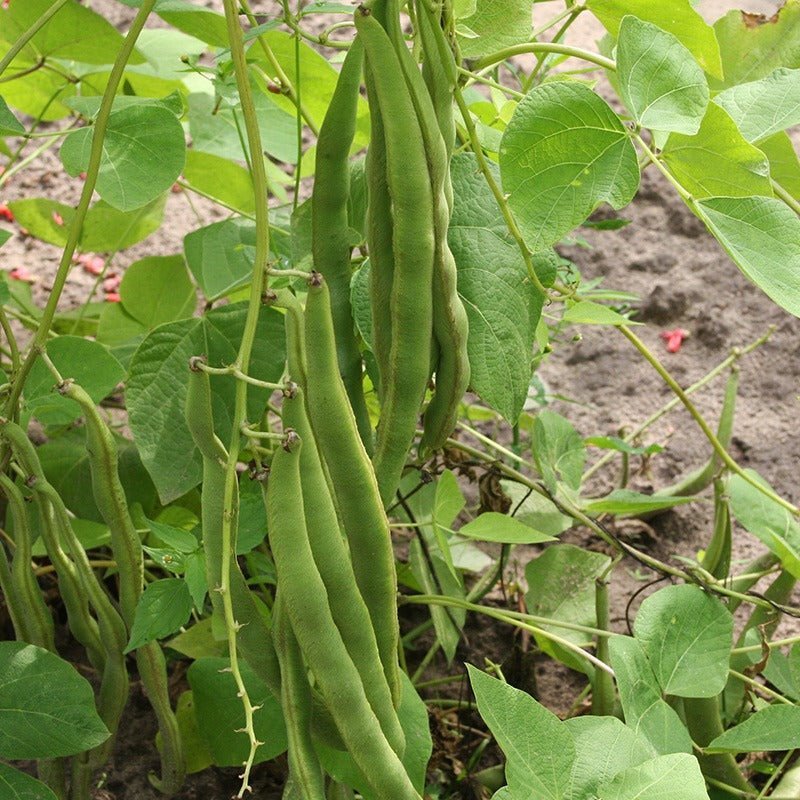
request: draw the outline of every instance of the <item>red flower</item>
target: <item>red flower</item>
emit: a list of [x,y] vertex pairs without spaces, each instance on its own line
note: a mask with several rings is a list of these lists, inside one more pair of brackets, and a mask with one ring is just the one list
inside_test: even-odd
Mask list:
[[121,276],[114,273],[110,273],[103,282],[103,290],[107,293],[115,293],[119,287],[121,282]]
[[9,222],[14,222],[14,217],[13,213],[7,205],[0,205],[0,218],[1,218]]
[[690,335],[689,331],[678,328],[673,330],[663,331],[660,333],[660,337],[666,342],[666,348],[669,353],[677,353],[680,349],[684,340]]
[[52,218],[56,224],[56,225],[61,226],[63,226],[64,222],[63,217],[56,211],[55,210],[52,214]]
[[105,299],[108,302],[120,302],[121,298],[120,294],[115,292],[111,292],[106,294]]

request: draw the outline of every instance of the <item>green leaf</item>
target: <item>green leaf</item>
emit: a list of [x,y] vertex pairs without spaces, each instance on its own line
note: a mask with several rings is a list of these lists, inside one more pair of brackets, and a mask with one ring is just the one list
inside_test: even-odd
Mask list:
[[612,436],[594,436],[584,438],[584,445],[607,450],[612,450],[633,455],[650,455],[660,452],[664,449],[662,445],[655,443],[645,446],[635,446],[618,437]]
[[[465,598],[465,590],[462,582],[454,574],[450,564],[438,553],[428,553],[428,558],[424,553],[419,538],[411,540],[409,551],[410,570],[425,593],[442,594],[462,600]],[[466,620],[465,610],[458,608],[448,608],[432,605],[430,612],[437,638],[449,663],[455,657],[455,651],[460,639],[460,632]]]
[[496,512],[484,512],[474,520],[461,527],[458,531],[460,535],[481,541],[511,544],[532,544],[553,541],[553,537],[536,530],[508,515]]
[[208,593],[208,586],[205,554],[201,549],[186,556],[185,565],[184,578],[192,598],[195,608],[199,613],[203,613],[205,600]]
[[194,287],[190,280],[183,257],[177,256],[151,256],[133,263],[126,270],[119,289],[122,305],[126,313],[134,319],[146,329],[150,330],[161,324],[191,316],[196,308],[197,301]]
[[199,549],[201,545],[196,536],[192,532],[164,523],[144,518],[151,532],[161,543],[170,547],[179,552],[186,554],[193,553]]
[[800,739],[800,707],[795,705],[775,704],[764,708],[751,715],[743,722],[727,730],[711,742],[704,750],[711,753],[729,752],[734,753],[790,750],[796,748]]
[[631,325],[636,323],[605,305],[587,300],[582,300],[567,307],[562,318],[564,322],[572,324],[611,325]]
[[461,27],[465,26],[475,33],[474,37],[460,37],[459,42],[462,55],[467,58],[473,58],[499,51],[507,47],[528,41],[531,35],[531,3],[527,0],[478,0],[474,14],[461,20]]
[[[65,204],[44,198],[28,198],[11,202],[8,205],[19,225],[29,231],[32,236],[45,242],[61,247],[66,244],[69,224],[74,212],[73,208]],[[57,224],[56,215],[60,216],[63,224]]]
[[[120,95],[115,98],[112,105],[112,112],[135,105],[140,106],[145,105],[165,108],[180,118],[184,112],[184,104],[180,92],[176,91],[162,98],[150,97],[142,97],[134,95]],[[65,101],[65,105],[87,119],[94,119],[99,111],[103,97],[98,95],[72,97]]]
[[[557,544],[546,548],[542,554],[528,563],[524,571],[528,587],[526,600],[529,613],[559,621],[591,626],[596,625],[596,579],[610,566],[610,558],[604,554],[593,552],[568,544]],[[574,669],[586,672],[586,663],[566,649],[541,636],[536,636],[537,643],[543,650]],[[587,634],[562,628],[542,625],[543,629],[552,632],[577,645],[586,645]]]
[[800,161],[790,138],[784,131],[759,142],[759,149],[768,157],[770,166],[770,177],[796,199],[800,199]]
[[[303,41],[299,41],[299,52],[296,51],[297,39],[292,33],[280,30],[264,32],[263,37],[292,86],[313,87],[313,91],[308,91],[304,94],[303,103],[305,111],[319,128],[328,108],[338,79],[338,72],[327,58]],[[369,115],[367,103],[362,99],[358,105],[355,146],[364,146],[369,138]],[[296,129],[296,109],[290,97],[271,94],[268,99],[289,117]],[[260,47],[255,46],[248,53],[249,57],[261,62],[268,75],[273,75],[275,71],[264,55]],[[289,159],[283,159],[293,164],[296,159],[296,153]],[[293,143],[296,151],[296,135]],[[299,75],[297,68],[299,61]]]
[[[229,43],[226,24],[224,16],[185,0],[160,0],[156,5],[156,12],[165,22],[183,32],[215,47],[227,47]],[[136,0],[135,5],[140,6],[140,0]],[[122,0],[130,5],[135,4]]]
[[128,653],[147,643],[167,636],[175,632],[189,620],[192,609],[192,600],[186,582],[179,578],[168,578],[155,581],[147,585],[137,605],[131,631],[130,640],[124,652]]
[[612,36],[618,36],[621,23],[625,15],[632,15],[642,20],[653,24],[676,37],[690,52],[696,60],[709,75],[722,78],[722,67],[719,47],[713,30],[694,9],[689,0],[661,0],[657,3],[650,0],[588,0],[587,7],[597,17]]
[[184,177],[195,188],[222,202],[225,206],[246,214],[253,214],[255,210],[254,191],[251,176],[245,168],[230,160],[211,153],[189,150],[187,154]]
[[14,115],[9,108],[5,100],[0,96],[0,136],[10,136],[23,135],[25,132],[25,128]]
[[768,160],[762,151],[746,141],[733,120],[726,111],[714,103],[710,103],[698,133],[692,137],[674,133],[669,137],[662,153],[662,158],[678,181],[695,197],[728,196],[772,195]]
[[800,69],[792,69],[780,68],[759,80],[729,88],[715,97],[714,102],[723,107],[734,120],[747,141],[757,142],[800,123]]
[[[229,669],[229,659],[204,657],[197,660],[188,668],[187,679],[192,690],[196,718],[199,730],[208,747],[217,766],[240,766],[247,759],[249,752],[249,742],[247,736],[239,731],[245,724],[244,711],[234,678]],[[266,686],[253,672],[245,662],[240,662],[239,667],[246,688],[253,704],[262,706],[252,719],[257,738],[264,743],[256,751],[254,763],[258,764],[272,759],[284,752],[287,746],[286,732],[279,701],[275,699]]]
[[800,1],[788,0],[776,12],[772,18],[734,9],[716,22],[714,28],[721,52],[724,71],[724,81],[718,81],[712,88],[722,88],[753,81],[765,77],[775,69],[782,67],[800,68]]
[[[113,62],[123,42],[123,38],[113,25],[97,13],[71,0],[29,41],[31,45],[40,56],[50,56],[58,59],[73,60],[88,64],[109,64]],[[5,15],[4,24],[9,26],[6,35],[13,41],[36,22],[53,5],[53,0],[25,0],[12,3]],[[133,64],[143,62],[141,55],[134,51],[129,61]]]
[[569,800],[589,800],[596,795],[597,786],[611,779],[624,769],[638,765],[653,757],[649,744],[615,717],[600,717],[587,715],[564,720],[574,739],[576,755],[571,771],[569,792],[564,796]]
[[570,81],[553,81],[534,88],[517,106],[503,136],[499,155],[503,187],[530,249],[534,251],[549,247],[585,220],[604,200],[617,209],[629,204],[636,192],[640,178],[636,152],[623,124],[607,103],[584,84]]
[[[245,161],[245,154],[237,127],[237,119],[241,123],[241,111],[237,109],[235,116],[232,108],[226,104],[217,109],[214,95],[194,93],[188,97],[189,111],[189,126],[193,150],[214,154],[225,159]],[[258,90],[254,92],[253,100],[262,136],[262,145],[265,151],[279,161],[294,164],[297,159],[297,129],[295,115],[277,106],[271,97]]]
[[255,224],[239,217],[209,225],[194,231],[184,238],[184,252],[189,268],[207,299],[213,301],[248,283],[252,275],[252,264],[244,248],[255,247]]
[[[13,232],[7,230],[3,228],[0,228],[0,246],[6,243],[9,239],[13,237]],[[2,299],[0,302],[0,304],[4,304],[10,300]]]
[[613,491],[603,498],[587,502],[584,509],[589,514],[601,514],[608,513],[618,515],[635,515],[669,508],[690,502],[695,498],[689,497],[652,496],[625,489]]
[[[735,475],[728,481],[728,492],[730,499],[732,512],[741,525],[766,545],[768,549],[780,558],[782,566],[794,576],[800,580],[800,525],[790,512],[766,496],[742,477]],[[771,488],[767,482],[753,470],[747,470],[749,475],[767,488]]]
[[[458,269],[458,290],[464,303],[469,322],[468,351],[471,370],[471,386],[486,404],[498,411],[510,423],[516,422],[527,398],[532,371],[532,351],[536,327],[541,315],[542,299],[530,289],[525,266],[517,246],[510,237],[498,207],[485,181],[479,172],[473,155],[459,154],[452,159],[451,172],[455,198],[448,238]],[[535,266],[540,267],[545,259],[544,255]],[[547,278],[541,273],[540,278],[547,284]]]
[[741,198],[715,197],[699,201],[695,205],[698,214],[721,245],[743,273],[776,303],[794,316],[800,316],[800,218],[782,202],[774,198],[762,197]]
[[569,516],[562,514],[553,502],[535,492],[531,492],[526,488],[517,483],[505,480],[501,482],[502,491],[511,499],[511,507],[516,509],[515,518],[533,528],[554,537],[573,526],[573,520]]
[[610,663],[613,668],[626,724],[647,740],[656,754],[680,753],[692,753],[692,741],[686,728],[674,709],[664,701],[653,670],[639,641],[628,636],[613,636],[609,642]]
[[[61,336],[50,341],[47,346],[47,353],[53,363],[65,379],[72,379],[79,383],[96,403],[109,395],[124,378],[125,372],[121,364],[113,357],[105,346],[91,340],[73,336]],[[25,385],[25,404],[39,420],[46,424],[69,424],[81,415],[81,408],[76,402],[60,395],[55,389],[56,380],[42,360],[38,359],[34,364]]]
[[[215,308],[202,318],[187,319],[159,326],[140,345],[131,362],[126,395],[130,424],[143,462],[157,488],[164,505],[197,486],[201,479],[201,460],[184,420],[184,413],[189,357],[206,354],[212,367],[233,363],[243,333],[247,307],[245,302]],[[263,308],[260,313],[250,369],[251,376],[264,381],[277,382],[283,373],[285,354],[282,315],[273,309]],[[229,440],[235,389],[233,381],[218,380],[213,383],[215,419],[224,439]],[[248,419],[259,419],[266,403],[267,391],[251,385],[248,391]]]
[[575,756],[575,744],[569,729],[551,712],[527,694],[482,672],[468,663],[467,668],[479,711],[507,758],[505,773],[510,796],[534,797],[538,800],[562,800],[569,786],[571,769]]
[[95,747],[108,739],[109,732],[96,713],[92,686],[67,662],[47,650],[20,642],[0,641],[0,756],[10,760],[52,758],[73,755]]
[[217,640],[213,634],[213,623],[211,617],[206,617],[165,643],[170,648],[193,660],[197,660],[204,657],[224,657],[227,653],[227,640]]
[[0,763],[0,795],[7,800],[57,800],[56,796],[50,788],[31,776],[4,764]]
[[723,690],[727,681],[733,630],[733,621],[730,612],[716,599],[695,585],[676,585],[662,589],[645,599],[640,608],[634,624],[635,636],[641,643],[662,689],[666,693],[684,697],[714,697]]
[[[134,105],[112,113],[109,119],[96,187],[98,194],[112,206],[122,211],[128,211],[144,206],[169,189],[182,171],[185,161],[185,145],[183,128],[172,112],[162,106]],[[87,168],[94,129],[87,127],[68,137],[61,148],[61,158],[67,172],[74,177]]]
[[[86,433],[80,429],[73,429],[52,438],[38,448],[38,454],[47,479],[56,489],[71,512],[81,519],[103,521],[94,501],[86,443]],[[136,448],[131,441],[115,435],[119,456],[119,472],[129,505],[139,503],[149,514],[156,502],[155,489],[141,462]]]
[[629,15],[624,17],[619,27],[617,47],[617,74],[622,98],[638,123],[645,128],[662,131],[675,131],[691,135],[698,131],[709,100],[708,84],[702,70],[688,49],[673,35],[652,24]]
[[[40,69],[20,79],[3,83],[3,97],[9,106],[33,118],[46,122],[62,119],[70,114],[70,110],[61,101],[76,94],[76,84],[67,81],[60,73]],[[31,59],[26,59],[20,56],[11,63],[10,70],[19,71],[31,68],[36,62]],[[0,30],[4,20],[0,16]]]
[[709,800],[704,781],[697,758],[688,754],[676,753],[658,757],[642,764],[625,770],[597,790],[597,800],[664,800],[678,796],[683,800]]
[[558,483],[562,482],[574,490],[579,491],[585,459],[585,449],[582,439],[567,419],[556,413],[548,410],[538,412],[534,422],[532,447],[537,468],[551,493],[556,493]]
[[90,207],[81,231],[80,249],[85,252],[114,252],[128,248],[144,240],[160,228],[163,221],[167,195],[163,193],[150,202],[132,211],[121,211],[101,200]]
[[445,527],[451,526],[458,515],[466,506],[466,502],[455,474],[449,469],[445,469],[441,474],[436,482],[433,517],[435,523]]

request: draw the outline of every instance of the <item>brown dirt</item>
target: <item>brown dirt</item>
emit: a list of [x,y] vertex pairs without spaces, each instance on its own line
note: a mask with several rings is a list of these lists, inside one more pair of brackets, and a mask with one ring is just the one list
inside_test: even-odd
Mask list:
[[[794,435],[800,378],[800,321],[781,311],[738,271],[660,175],[652,169],[645,174],[637,199],[619,214],[632,222],[620,232],[580,231],[591,248],[563,247],[561,253],[574,261],[586,278],[605,276],[604,286],[638,294],[638,318],[647,324],[638,332],[684,386],[695,381],[728,355],[732,347],[755,341],[772,325],[777,329],[768,343],[742,361],[741,384],[732,452],[742,465],[756,469],[786,498],[799,502],[797,439]],[[610,328],[584,327],[579,341],[562,343],[538,372],[550,393],[570,400],[554,400],[552,407],[569,418],[582,435],[615,435],[643,420],[671,398],[669,390],[622,336]],[[485,657],[503,665],[510,680],[535,692],[545,704],[564,715],[582,686],[581,678],[560,665],[539,661],[524,652],[516,635],[492,621],[471,618],[456,660],[482,664]],[[153,746],[154,726],[144,698],[136,690],[121,729],[116,753],[98,797],[107,800],[155,800],[159,795],[147,783],[147,772],[159,766]],[[711,450],[686,412],[677,410],[652,429],[645,438],[668,445],[632,483],[643,490],[664,486],[706,459]],[[656,538],[642,538],[640,546],[666,561],[676,554],[691,557],[704,547],[710,534],[711,508],[700,501],[650,521]],[[199,224],[182,194],[169,198],[165,224],[154,236],[118,256],[113,268],[120,270],[142,256],[182,252],[182,237]],[[0,201],[39,195],[74,203],[78,187],[62,174],[57,157],[51,152],[34,168],[13,179]],[[44,297],[59,257],[58,248],[17,236],[0,250],[2,269],[24,266],[40,278],[37,295]],[[224,800],[238,787],[234,771],[212,769],[190,778],[177,800]],[[633,562],[624,561],[616,571],[612,591],[612,627],[625,632],[625,608],[630,597],[645,585]],[[75,268],[61,302],[66,309],[84,302],[94,279]],[[265,765],[254,770],[255,798],[279,798],[275,766]],[[720,408],[724,377],[694,396],[699,409],[713,421]],[[687,329],[691,335],[678,353],[668,354],[658,332],[675,326]],[[131,18],[131,10],[110,0],[95,0],[91,4],[123,28]],[[535,548],[517,548],[506,572],[506,582],[521,578],[527,561],[539,551]],[[748,533],[735,531],[735,557],[745,562],[763,549]],[[573,43],[591,47],[600,32],[586,14],[574,28]],[[712,20],[739,4],[723,0],[703,0],[698,8]],[[458,751],[453,732],[436,713],[436,736],[446,752]],[[600,494],[611,488],[617,476],[607,471],[594,478],[589,489]],[[749,0],[743,3],[752,12],[773,13],[777,4],[771,0]],[[444,754],[437,773],[453,775],[460,757]],[[208,204],[194,202],[205,224],[222,216]],[[596,547],[587,532],[578,530],[565,535],[564,540]],[[407,628],[420,619],[405,608],[402,615]],[[447,666],[435,663],[428,676],[448,674]],[[276,2],[253,3],[255,10],[268,12]],[[456,684],[449,697],[466,693]],[[217,0],[205,4],[219,9]]]

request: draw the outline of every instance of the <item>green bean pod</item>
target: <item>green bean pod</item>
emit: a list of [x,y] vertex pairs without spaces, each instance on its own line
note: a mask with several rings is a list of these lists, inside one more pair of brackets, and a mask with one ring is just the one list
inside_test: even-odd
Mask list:
[[284,403],[283,425],[295,430],[303,442],[300,463],[302,477],[302,489],[309,541],[314,559],[325,587],[332,616],[349,654],[359,670],[367,697],[392,748],[401,756],[405,746],[404,735],[394,707],[392,695],[383,669],[375,633],[368,609],[359,592],[346,542],[340,531],[337,515],[304,406],[302,389],[297,388],[298,402]]
[[[13,558],[7,578],[8,584],[2,588],[19,639],[41,647],[55,653],[54,628],[52,615],[47,606],[31,566],[32,562],[32,538],[23,496],[18,486],[5,473],[0,473],[0,486],[6,498],[13,521],[15,548]],[[24,602],[24,608],[16,607]]]
[[[128,641],[127,629],[119,613],[93,571],[85,551],[73,530],[66,507],[56,489],[48,481],[36,480],[32,486],[34,493],[41,496],[50,507],[51,523],[57,534],[68,547],[83,589],[95,613],[101,642],[105,655],[105,661],[98,697],[98,713],[113,737],[117,729],[129,695],[129,679],[124,652]],[[93,765],[98,766],[105,760],[113,743],[113,739],[98,749]]]
[[[431,95],[420,71],[406,44],[400,22],[400,0],[390,0],[386,26],[388,35],[394,46],[412,100],[424,143],[434,205],[432,222],[435,234],[435,256],[432,287],[433,297],[433,333],[438,345],[435,391],[423,417],[423,435],[419,452],[441,448],[455,427],[460,403],[469,384],[470,368],[467,350],[468,320],[465,309],[457,291],[457,267],[448,243],[448,233],[452,200],[449,165],[449,149],[446,145]],[[438,51],[429,54],[428,62],[441,63]],[[449,102],[452,109],[452,95]]]
[[[400,760],[384,736],[379,722],[367,699],[359,672],[348,652],[332,617],[325,587],[314,561],[306,527],[300,468],[300,454],[303,444],[296,435],[292,444],[278,449],[273,458],[268,486],[265,491],[269,539],[287,614],[302,652],[351,756],[364,774],[378,800],[420,800]],[[298,403],[299,399],[286,398],[286,403]]]
[[[91,397],[78,385],[70,380],[58,386],[59,393],[79,403],[86,421],[87,447],[94,499],[100,513],[110,530],[111,544],[119,575],[120,607],[129,634],[133,624],[136,607],[143,592],[144,570],[142,545],[131,516],[126,496],[119,475],[117,446],[113,436]],[[156,716],[162,738],[161,781],[153,781],[159,790],[168,795],[174,794],[181,788],[185,775],[185,761],[177,720],[170,703],[166,663],[160,645],[154,641],[141,646],[135,653],[139,674],[147,696]]]
[[[305,392],[296,385],[292,396],[300,395],[302,402],[285,403],[283,421],[284,427],[294,429],[304,443],[301,457],[302,488],[308,533],[313,555],[328,595],[331,612],[349,653],[361,674],[367,697],[380,722],[385,735],[395,751],[401,756],[405,746],[404,735],[394,708],[392,694],[383,669],[375,632],[368,608],[359,590],[347,541],[342,533],[328,478],[316,444],[306,409]],[[286,337],[290,376],[301,386],[307,385],[307,370],[304,323],[304,316],[298,301],[293,297],[283,305],[287,308]]]
[[431,340],[433,333],[433,313],[432,288],[435,254],[433,216],[434,200],[425,151],[425,143],[398,57],[385,30],[367,8],[360,6],[355,13],[355,25],[364,44],[366,59],[371,68],[376,97],[384,125],[387,163],[387,181],[392,202],[394,270],[391,300],[392,328],[398,333],[392,337],[388,380],[383,387],[383,404],[374,459],[375,470],[384,506],[390,502],[401,478],[409,447],[414,438],[420,406],[428,384]]
[[[366,62],[364,71],[365,83],[370,112],[370,140],[365,163],[367,186],[366,234],[370,268],[370,303],[372,322],[372,348],[378,368],[379,379],[378,392],[382,401],[384,394],[384,386],[391,380],[390,369],[391,344],[393,335],[393,323],[391,311],[391,300],[394,277],[393,226],[391,196],[389,190],[385,130],[370,64]],[[381,24],[385,23],[385,0],[372,6],[372,14]]]
[[[218,591],[221,581],[223,560],[222,543],[223,500],[225,480],[226,449],[214,433],[209,375],[198,366],[197,357],[191,360],[185,409],[185,416],[190,433],[203,458],[202,511],[203,550],[205,555],[206,575],[214,613],[222,615],[222,598]],[[270,630],[256,603],[256,599],[247,585],[236,558],[232,555],[230,569],[230,589],[235,619],[242,626],[237,634],[237,645],[244,659],[276,698],[280,698],[280,669],[272,642]]]
[[382,503],[374,471],[356,430],[355,422],[336,368],[329,295],[322,276],[314,276],[309,287],[305,317],[305,339],[311,345],[306,350],[306,405],[312,430],[330,479],[334,499],[349,546],[356,581],[371,618],[383,669],[396,708],[400,695],[400,682],[398,662],[399,633],[396,599],[396,568],[389,525]]
[[[55,528],[48,502],[37,493],[33,494],[40,518],[42,538],[49,558],[55,569],[59,584],[59,593],[65,606],[69,628],[76,640],[85,647],[91,663],[101,673],[105,667],[105,653],[101,641],[97,622],[89,611],[89,604],[76,568],[70,557],[65,551]],[[17,424],[3,419],[0,423],[0,432],[11,448],[15,459],[31,483],[46,480],[33,445],[24,430]]]
[[373,433],[363,391],[363,363],[356,335],[350,300],[351,258],[348,211],[350,181],[349,154],[355,136],[363,53],[360,41],[356,39],[347,54],[329,107],[320,129],[317,142],[315,176],[312,197],[312,251],[314,267],[325,276],[330,289],[339,369],[366,449],[371,452]]
[[306,800],[325,800],[324,774],[313,746],[311,735],[312,694],[301,652],[282,602],[282,596],[279,592],[274,605],[273,626],[275,644],[281,669],[281,702],[287,731],[289,770],[298,796]]

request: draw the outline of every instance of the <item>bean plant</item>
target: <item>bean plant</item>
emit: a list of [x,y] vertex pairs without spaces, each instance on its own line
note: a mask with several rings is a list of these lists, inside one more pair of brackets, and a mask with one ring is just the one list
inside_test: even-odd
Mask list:
[[[223,0],[216,9],[186,0],[120,0],[130,23],[116,28],[103,14],[112,4],[73,0],[6,0],[0,11],[1,242],[28,236],[61,253],[46,294],[30,286],[37,264],[9,264],[0,275],[0,490],[3,514],[0,585],[8,617],[0,652],[0,798],[93,799],[122,740],[131,686],[141,684],[156,722],[154,790],[180,798],[188,774],[238,766],[240,798],[272,760],[287,800],[495,797],[499,800],[693,800],[800,797],[800,637],[776,638],[781,617],[800,615],[791,598],[800,572],[800,509],[731,454],[740,360],[769,337],[742,344],[692,386],[683,387],[637,333],[636,298],[582,274],[557,248],[580,237],[580,227],[620,228],[645,170],[656,172],[721,245],[720,269],[738,269],[786,312],[800,317],[800,165],[787,130],[800,122],[800,1],[787,0],[771,20],[733,11],[710,26],[688,0],[366,0],[362,3]],[[584,326],[604,326],[664,381],[673,398],[625,436],[578,430],[555,410],[536,369]],[[524,633],[539,658],[564,665],[583,689],[564,720],[507,678],[497,654],[460,648],[466,625],[482,617]],[[677,405],[687,410],[709,453],[702,467],[649,494],[629,487],[631,468],[665,449],[650,428]],[[714,506],[704,550],[662,560],[620,533],[624,518],[645,519],[698,500]],[[626,634],[610,626],[609,590],[624,568],[656,578]],[[14,186],[56,155],[78,201],[23,196]],[[720,419],[704,418],[692,397],[719,377],[726,378]],[[572,25],[591,14],[606,31],[594,51],[571,45]],[[169,211],[188,231],[172,253],[151,243]],[[461,722],[460,769],[444,770],[440,744]],[[62,303],[69,277],[94,274],[83,303]],[[762,550],[750,565],[736,560],[737,544],[753,536]],[[524,580],[506,568],[523,559]]]

